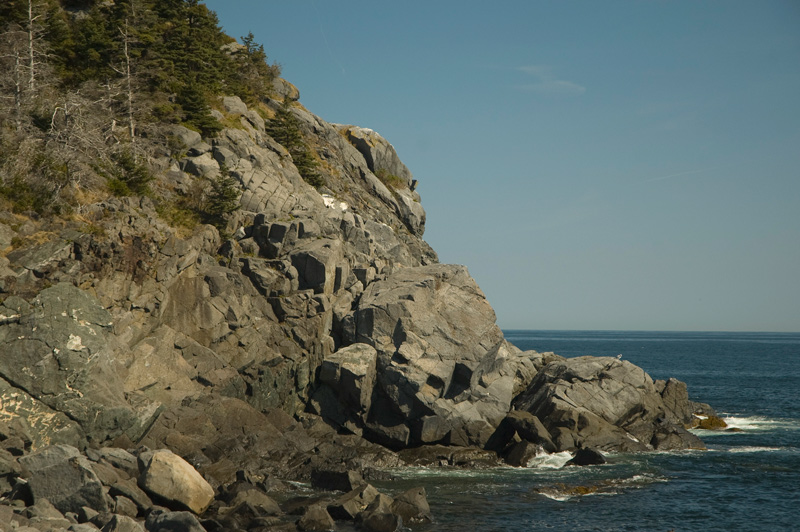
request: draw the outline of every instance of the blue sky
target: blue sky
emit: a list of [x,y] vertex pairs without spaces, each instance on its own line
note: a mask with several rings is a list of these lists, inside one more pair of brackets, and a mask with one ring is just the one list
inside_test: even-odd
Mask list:
[[282,65],[284,77],[299,87],[303,105],[327,121],[370,127],[388,138],[417,179],[428,219],[425,237],[444,262],[466,264],[493,305],[502,328],[575,329],[800,331],[800,3],[793,1],[503,1],[323,1],[208,0],[224,30],[237,38],[252,31],[271,59]]

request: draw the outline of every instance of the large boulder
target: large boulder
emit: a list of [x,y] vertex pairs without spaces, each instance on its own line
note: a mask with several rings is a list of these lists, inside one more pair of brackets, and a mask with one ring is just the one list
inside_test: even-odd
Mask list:
[[41,291],[30,304],[14,297],[7,299],[0,308],[1,314],[16,316],[13,321],[0,322],[0,377],[37,401],[77,422],[89,440],[98,443],[114,438],[128,430],[130,439],[136,439],[147,422],[142,420],[126,400],[112,350],[108,343],[112,322],[111,316],[90,294],[68,283],[59,283]]
[[146,491],[164,501],[200,514],[210,505],[214,497],[214,490],[204,478],[187,462],[177,455],[168,450],[160,450],[153,453],[139,479],[139,485]]
[[367,436],[377,442],[396,448],[432,443],[483,446],[506,414],[515,393],[522,389],[536,371],[532,354],[523,353],[505,341],[495,319],[493,310],[464,266],[438,265],[398,269],[385,280],[372,282],[363,293],[355,311],[343,320],[343,335],[347,343],[357,342],[372,345],[378,353],[376,386],[367,420]]
[[684,407],[677,398],[677,393],[668,395],[671,401],[667,404],[651,378],[640,368],[629,362],[608,357],[579,357],[552,361],[539,372],[527,389],[515,402],[516,408],[532,413],[540,420],[551,436],[558,450],[570,450],[583,447],[592,447],[606,451],[643,451],[655,448],[702,448],[702,443],[695,437],[671,421],[676,419],[675,410],[682,411]]
[[323,361],[319,371],[319,380],[321,384],[312,397],[311,405],[313,409],[327,420],[354,433],[360,432],[364,426],[371,404],[376,376],[377,351],[371,345],[358,343],[342,348]]
[[399,158],[393,146],[379,134],[371,129],[355,126],[343,126],[339,129],[345,137],[363,156],[370,170],[374,173],[384,172],[402,179],[406,186],[412,186],[412,174]]
[[28,455],[18,458],[19,464],[29,471],[28,485],[34,501],[46,499],[61,512],[78,512],[85,506],[100,512],[107,512],[109,508],[109,498],[105,493],[101,482],[93,470],[90,462],[74,447],[66,445],[54,445]]

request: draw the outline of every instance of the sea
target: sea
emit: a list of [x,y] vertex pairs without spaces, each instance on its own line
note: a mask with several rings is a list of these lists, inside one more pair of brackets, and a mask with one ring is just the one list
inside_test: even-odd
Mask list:
[[800,531],[800,333],[568,331],[504,330],[507,339],[523,350],[551,351],[563,356],[619,356],[641,367],[654,379],[677,378],[687,383],[691,400],[709,403],[734,431],[695,431],[709,449],[702,451],[658,452],[635,454],[609,454],[605,466],[564,467],[568,453],[541,456],[524,468],[503,467],[485,470],[453,470],[412,468],[394,472],[399,478],[385,487],[394,491],[424,485],[435,522],[411,528],[415,531],[604,531]]

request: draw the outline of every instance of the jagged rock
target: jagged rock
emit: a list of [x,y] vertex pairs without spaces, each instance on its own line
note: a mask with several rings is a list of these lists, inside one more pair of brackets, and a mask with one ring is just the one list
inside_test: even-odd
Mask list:
[[376,373],[377,352],[372,346],[365,344],[354,344],[340,350],[323,360],[319,373],[320,388],[316,390],[312,399],[312,404],[318,413],[328,420],[357,433],[363,426],[370,408]]
[[336,278],[336,269],[343,259],[341,240],[321,239],[304,242],[290,255],[293,268],[297,270],[299,277],[299,290],[311,289],[316,293],[332,294],[334,290],[334,285]]
[[36,450],[44,448],[50,445],[64,444],[76,447],[81,447],[85,445],[85,434],[81,427],[65,414],[51,408],[18,388],[12,386],[0,377],[0,415],[24,422],[27,427],[25,438],[6,439],[3,443],[12,447],[17,440],[20,453],[24,450]]
[[335,500],[327,506],[328,513],[336,520],[354,520],[379,494],[378,490],[369,484],[364,484],[343,495]]
[[206,152],[194,157],[188,157],[183,160],[183,170],[188,173],[201,177],[215,177],[219,174],[220,168],[219,163],[214,159],[210,153]]
[[[662,420],[678,406],[674,404],[668,409],[652,380],[642,369],[628,362],[606,357],[579,357],[554,361],[545,366],[536,376],[525,393],[517,399],[515,405],[518,410],[526,410],[539,418],[552,436],[553,442],[560,451],[581,447],[594,447],[601,450],[640,451],[651,449],[650,443],[655,433],[663,431]],[[691,446],[692,442],[686,441],[678,447]]]
[[136,506],[138,513],[145,514],[153,505],[152,501],[143,490],[139,488],[135,481],[131,479],[124,479],[110,486],[109,495],[116,497],[122,496],[132,501]]
[[575,452],[572,459],[565,463],[566,466],[576,466],[599,465],[605,464],[606,462],[605,458],[602,453],[595,449],[589,448],[581,448]]
[[314,488],[326,490],[349,492],[366,483],[360,473],[356,471],[321,469],[316,469],[311,472],[311,483]]
[[293,84],[282,78],[274,78],[272,85],[272,89],[281,99],[285,98],[294,101],[300,100],[299,90]]
[[358,515],[356,522],[361,528],[374,532],[395,532],[401,529],[403,525],[403,521],[401,517],[392,512],[392,507],[393,499],[385,494],[378,494],[362,513]]
[[408,524],[417,523],[428,523],[432,521],[432,517],[425,490],[423,487],[419,487],[410,489],[396,496],[391,505],[391,512],[401,517],[404,523]]
[[552,441],[551,436],[539,419],[535,416],[526,411],[512,410],[500,424],[495,432],[487,443],[486,448],[499,452],[504,450],[509,444],[515,436],[522,440],[538,445],[548,452],[556,452],[556,446]]
[[297,524],[297,529],[301,531],[306,531],[323,532],[336,529],[334,521],[327,511],[323,504],[309,506]]
[[249,489],[237,493],[230,503],[234,508],[241,504],[247,504],[256,509],[260,515],[278,515],[281,513],[279,505],[270,497],[256,489]]
[[526,440],[522,440],[511,445],[503,454],[503,460],[509,465],[517,467],[527,467],[531,460],[537,456],[545,452],[541,445]]
[[180,145],[188,149],[201,142],[202,138],[200,134],[183,126],[178,125],[174,125],[169,128],[169,133],[179,141]]
[[667,419],[674,424],[687,425],[691,423],[693,416],[693,409],[688,397],[688,390],[685,383],[674,378],[670,378],[666,382],[662,381],[657,381],[654,383],[657,390],[661,395],[666,409]]
[[412,174],[400,160],[393,146],[376,132],[370,129],[356,126],[341,126],[340,130],[347,139],[363,156],[370,170],[374,173],[382,170],[403,180],[407,187],[412,185]]
[[153,453],[152,457],[139,478],[139,485],[146,491],[166,501],[185,507],[197,514],[201,514],[210,504],[214,497],[214,490],[190,464],[177,455],[168,450],[160,450]]
[[247,105],[237,96],[226,96],[222,98],[222,102],[223,106],[228,113],[235,114],[243,114],[247,113]]
[[484,445],[507,412],[520,378],[528,378],[532,371],[519,369],[532,367],[533,363],[517,349],[504,341],[502,333],[495,323],[494,313],[474,281],[463,266],[435,265],[400,269],[385,280],[371,283],[362,295],[356,311],[350,316],[352,341],[373,345],[377,351],[377,391],[368,418],[369,437],[381,443],[395,447],[441,442],[459,445]]
[[[139,472],[136,457],[132,454],[124,449],[112,447],[105,447],[95,450],[87,449],[86,453],[89,458],[95,461],[104,460],[116,468],[125,471],[131,477],[137,476]],[[95,454],[96,458],[91,455]]]
[[128,516],[118,514],[113,516],[111,520],[102,528],[102,532],[144,532],[144,528],[135,520]]
[[109,508],[108,499],[103,489],[103,485],[94,473],[90,463],[76,448],[66,445],[55,445],[19,458],[18,462],[30,472],[28,485],[34,501],[44,498],[51,502],[60,512],[78,512],[85,506],[100,512],[107,512]]
[[206,532],[196,517],[191,513],[186,511],[172,512],[161,509],[152,511],[145,522],[145,529],[149,532]]
[[124,496],[114,496],[113,512],[116,514],[132,517],[136,517],[140,512],[136,503]]
[[68,532],[96,532],[101,529],[91,523],[82,523],[78,524],[71,524],[69,528],[68,527]]

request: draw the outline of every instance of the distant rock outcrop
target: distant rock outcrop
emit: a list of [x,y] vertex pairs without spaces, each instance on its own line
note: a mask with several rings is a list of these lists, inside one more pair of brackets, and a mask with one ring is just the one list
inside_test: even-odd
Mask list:
[[702,442],[684,428],[690,405],[688,398],[670,394],[667,390],[667,402],[652,380],[642,369],[628,362],[608,357],[579,357],[550,362],[535,377],[525,392],[515,402],[515,408],[531,413],[540,419],[549,432],[558,450],[566,450],[583,447],[592,447],[604,450],[627,451],[644,451],[654,449],[704,448]]

